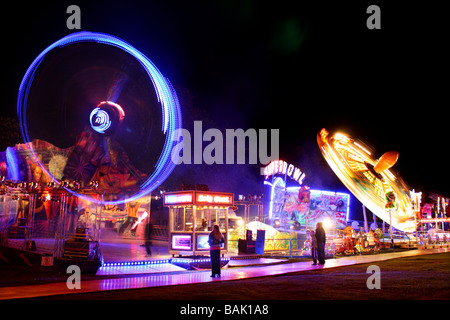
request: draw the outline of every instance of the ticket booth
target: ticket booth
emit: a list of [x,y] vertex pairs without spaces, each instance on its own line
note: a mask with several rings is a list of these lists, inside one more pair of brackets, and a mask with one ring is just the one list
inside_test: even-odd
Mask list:
[[234,194],[227,193],[193,190],[191,191],[167,192],[164,195],[164,206],[169,207],[169,251],[173,256],[178,255],[201,255],[209,252],[208,236],[215,224],[219,225],[220,230],[224,237],[225,241],[222,246],[221,253],[226,253],[228,248],[227,233],[228,235],[228,208],[234,205]]

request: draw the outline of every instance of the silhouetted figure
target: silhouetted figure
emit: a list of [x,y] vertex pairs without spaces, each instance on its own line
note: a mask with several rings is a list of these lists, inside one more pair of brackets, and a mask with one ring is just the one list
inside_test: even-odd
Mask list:
[[326,234],[321,222],[318,222],[316,226],[316,230],[315,235],[317,243],[317,250],[318,260],[321,265],[325,264],[325,250],[326,238]]
[[313,261],[313,265],[316,265],[317,263],[317,256],[318,258],[317,251],[317,242],[314,231],[313,230],[310,232],[311,242],[311,254]]
[[209,237],[208,242],[210,246],[210,250],[211,268],[212,272],[211,277],[215,277],[217,275],[219,278],[221,274],[220,261],[220,254],[221,244],[224,243],[224,239],[222,233],[221,233],[218,225],[214,225],[213,230],[209,235]]

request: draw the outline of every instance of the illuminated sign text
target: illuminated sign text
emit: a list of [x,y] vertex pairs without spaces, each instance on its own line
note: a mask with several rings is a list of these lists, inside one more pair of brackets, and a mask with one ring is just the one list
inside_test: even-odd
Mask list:
[[185,203],[192,203],[192,194],[190,193],[186,193],[188,194],[175,194],[167,195],[164,197],[164,201],[166,204]]
[[266,180],[269,176],[280,174],[289,176],[292,179],[296,181],[300,184],[302,184],[303,180],[305,177],[305,173],[304,173],[299,169],[301,168],[296,167],[292,164],[288,164],[286,161],[281,160],[277,160],[270,162],[264,169],[264,175]]
[[231,196],[224,195],[204,194],[198,194],[197,197],[197,202],[207,203],[214,204],[232,204],[232,201]]

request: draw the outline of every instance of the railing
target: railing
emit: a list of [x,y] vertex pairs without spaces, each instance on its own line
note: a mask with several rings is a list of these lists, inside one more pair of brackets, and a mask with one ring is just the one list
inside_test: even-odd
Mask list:
[[287,256],[291,259],[295,256],[299,256],[302,251],[299,244],[300,240],[298,239],[272,239],[268,241],[274,242],[283,241],[285,245],[287,243],[286,248],[270,249],[266,249],[265,247],[265,252],[269,255],[275,255],[279,254],[280,255]]

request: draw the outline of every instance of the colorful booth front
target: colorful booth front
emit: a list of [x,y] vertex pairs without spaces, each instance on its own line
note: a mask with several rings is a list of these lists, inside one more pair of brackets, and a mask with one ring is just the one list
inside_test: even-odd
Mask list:
[[221,252],[226,254],[228,247],[227,235],[228,233],[228,208],[234,205],[234,195],[231,193],[227,193],[193,190],[188,191],[168,192],[164,193],[164,206],[169,207],[169,252],[173,255],[200,255],[209,252],[208,236],[215,224],[219,225],[220,229],[225,239]]

